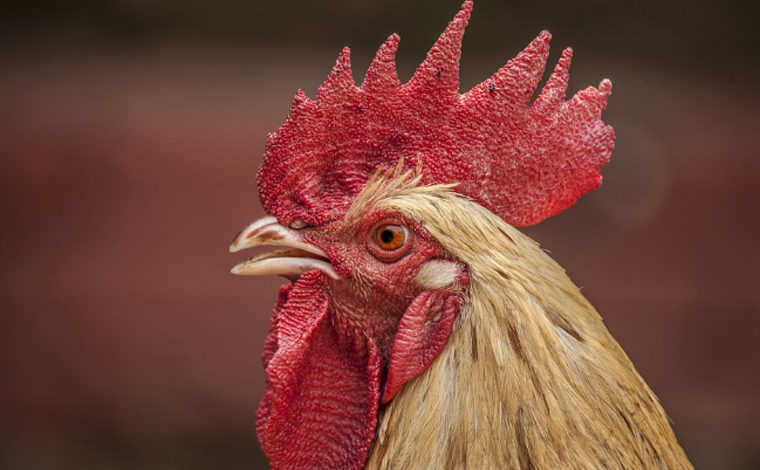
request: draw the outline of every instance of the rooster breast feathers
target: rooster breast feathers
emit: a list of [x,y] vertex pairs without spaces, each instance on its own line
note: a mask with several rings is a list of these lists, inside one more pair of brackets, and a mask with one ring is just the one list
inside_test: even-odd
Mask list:
[[[470,280],[447,345],[426,371],[406,384],[381,413],[375,440],[367,464],[367,469],[516,468],[626,468],[692,468],[676,441],[659,402],[602,323],[601,318],[560,267],[537,244],[470,199],[441,186],[419,186],[407,176],[370,185],[356,203],[373,205],[372,210],[397,211],[416,221],[454,257],[466,265]],[[452,281],[444,272],[440,284]]]

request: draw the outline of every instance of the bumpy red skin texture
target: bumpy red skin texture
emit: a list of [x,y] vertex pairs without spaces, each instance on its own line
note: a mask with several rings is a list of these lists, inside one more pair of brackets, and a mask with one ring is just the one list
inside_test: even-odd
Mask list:
[[[376,428],[378,408],[382,402],[387,402],[404,383],[424,371],[445,345],[451,332],[459,302],[460,288],[426,291],[413,281],[421,265],[432,259],[449,259],[444,250],[420,225],[397,214],[378,212],[366,213],[357,224],[345,226],[335,223],[324,229],[304,229],[302,239],[323,249],[344,279],[336,281],[317,271],[307,272],[294,284],[282,288],[275,308],[263,355],[267,376],[266,392],[257,414],[257,434],[272,469],[361,469],[366,460]],[[406,225],[408,229],[405,245],[398,255],[379,259],[370,247],[376,227],[389,223]],[[466,275],[462,273],[457,285],[467,285]],[[385,389],[385,400],[380,399]]]
[[443,291],[428,291],[421,294],[412,302],[399,323],[397,332],[394,340],[389,363],[386,382],[381,399],[382,404],[389,402],[406,382],[412,379],[426,370],[442,350],[447,342],[452,330],[456,314],[459,307],[459,299],[456,295]]
[[377,349],[372,343],[362,344],[357,340],[340,336],[332,326],[324,287],[325,277],[321,272],[314,271],[305,274],[295,285],[281,291],[279,303],[265,349],[265,359],[268,383],[266,392],[257,414],[257,430],[262,447],[274,469],[360,469],[366,459],[376,425],[381,373],[381,364]]
[[399,39],[395,34],[380,48],[360,87],[353,85],[348,48],[340,55],[333,70],[319,90],[316,100],[309,100],[301,91],[297,94],[286,123],[270,137],[258,177],[260,196],[266,211],[286,224],[299,218],[315,226],[341,218],[374,171],[394,166],[403,155],[407,167],[423,166],[423,183],[459,183],[455,190],[474,199],[514,226],[532,225],[571,206],[584,193],[601,185],[600,168],[609,160],[614,144],[614,132],[600,117],[612,89],[606,80],[598,88],[589,87],[565,102],[572,50],[565,50],[546,85],[533,103],[529,103],[543,74],[549,51],[550,33],[542,32],[527,48],[487,80],[461,96],[458,91],[461,42],[473,3],[468,0],[436,43],[411,80],[402,86],[397,77],[394,58]]

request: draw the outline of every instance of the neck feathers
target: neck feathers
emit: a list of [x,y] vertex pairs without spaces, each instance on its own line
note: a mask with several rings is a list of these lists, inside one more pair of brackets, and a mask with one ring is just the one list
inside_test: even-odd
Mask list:
[[446,249],[470,267],[470,289],[447,346],[426,372],[409,382],[383,410],[366,469],[470,469],[493,468],[528,469],[692,469],[676,440],[661,405],[603,324],[601,318],[560,267],[533,242],[482,207],[443,188],[406,188],[383,199],[382,205],[396,209],[421,222]]

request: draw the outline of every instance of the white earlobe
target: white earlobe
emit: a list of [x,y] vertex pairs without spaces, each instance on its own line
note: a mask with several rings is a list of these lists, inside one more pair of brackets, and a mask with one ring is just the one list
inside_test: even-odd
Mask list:
[[416,277],[416,283],[421,287],[428,290],[440,289],[451,285],[457,282],[458,277],[462,271],[462,267],[460,263],[454,261],[440,260],[431,260],[422,265]]

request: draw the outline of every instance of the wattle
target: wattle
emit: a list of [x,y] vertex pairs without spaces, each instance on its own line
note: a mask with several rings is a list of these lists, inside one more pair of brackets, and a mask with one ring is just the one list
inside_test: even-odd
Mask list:
[[281,288],[264,353],[267,381],[266,391],[257,413],[257,434],[272,469],[333,469],[338,470],[361,469],[366,460],[376,429],[382,370],[382,364],[376,347],[372,343],[361,349],[339,335],[332,326],[325,287],[326,276],[317,270],[305,274],[294,284]]

